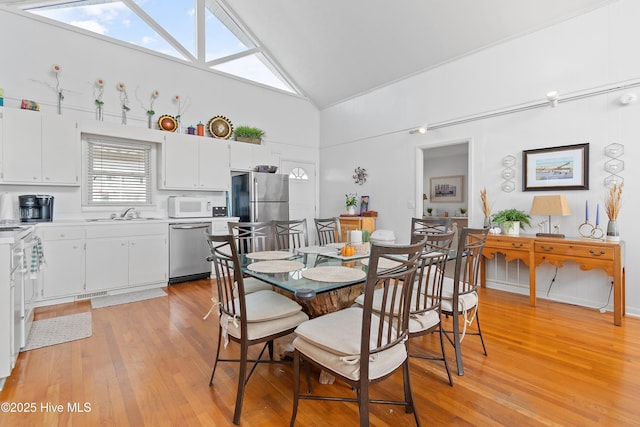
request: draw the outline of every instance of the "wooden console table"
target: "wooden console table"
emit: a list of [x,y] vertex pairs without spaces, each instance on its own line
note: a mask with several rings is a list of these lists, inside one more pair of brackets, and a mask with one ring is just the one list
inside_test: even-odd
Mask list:
[[563,267],[565,261],[577,262],[582,270],[602,269],[613,279],[614,307],[614,325],[620,326],[626,309],[625,296],[624,242],[617,243],[576,239],[565,239],[529,236],[489,235],[485,244],[481,264],[481,286],[486,287],[486,259],[493,259],[497,253],[503,254],[507,262],[515,260],[522,260],[529,268],[530,306],[536,306],[536,267],[543,262],[547,262],[557,267]]
[[366,230],[372,233],[375,231],[375,227],[376,217],[351,216],[347,215],[340,215],[341,237],[343,243],[348,241],[347,233],[353,230]]

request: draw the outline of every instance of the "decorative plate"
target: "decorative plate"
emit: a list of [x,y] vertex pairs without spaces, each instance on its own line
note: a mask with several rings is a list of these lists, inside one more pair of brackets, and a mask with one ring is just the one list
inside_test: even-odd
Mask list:
[[176,119],[172,116],[168,115],[163,115],[159,117],[158,122],[159,129],[165,131],[171,132],[175,132],[177,129],[178,124]]
[[208,123],[208,127],[209,131],[213,137],[223,139],[229,139],[233,132],[233,126],[230,120],[223,116],[214,116]]

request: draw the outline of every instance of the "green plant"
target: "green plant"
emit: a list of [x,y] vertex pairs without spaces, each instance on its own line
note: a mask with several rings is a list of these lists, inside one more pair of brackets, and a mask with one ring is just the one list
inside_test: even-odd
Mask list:
[[259,139],[263,137],[265,133],[264,131],[258,128],[243,125],[235,128],[234,133],[236,137]]
[[356,207],[357,205],[357,192],[356,194],[350,193],[352,194],[345,194],[346,199],[345,201],[345,205],[347,208],[351,206]]
[[467,208],[460,208],[460,212],[463,216],[464,215],[467,213]]
[[507,210],[503,210],[496,213],[493,218],[493,223],[500,224],[506,222],[520,222],[523,229],[525,224],[531,226],[530,221],[531,218],[526,212],[515,209],[509,209]]

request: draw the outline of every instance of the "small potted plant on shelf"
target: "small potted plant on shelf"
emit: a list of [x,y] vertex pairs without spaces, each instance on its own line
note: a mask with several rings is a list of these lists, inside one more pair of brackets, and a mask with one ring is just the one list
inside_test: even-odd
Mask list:
[[253,143],[256,144],[261,144],[261,140],[265,133],[264,131],[258,128],[244,125],[237,127],[234,131],[235,139],[236,141]]
[[357,194],[349,193],[351,194],[345,194],[345,206],[348,214],[353,215],[355,215],[356,211],[357,201]]
[[496,213],[493,218],[493,223],[501,225],[503,233],[509,235],[519,235],[519,231],[522,226],[523,229],[525,225],[530,225],[530,221],[531,217],[523,211],[515,209],[509,209],[507,210],[503,210]]

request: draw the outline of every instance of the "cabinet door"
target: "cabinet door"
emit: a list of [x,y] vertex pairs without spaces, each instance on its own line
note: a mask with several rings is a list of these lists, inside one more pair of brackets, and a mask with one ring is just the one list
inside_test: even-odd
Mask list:
[[206,140],[200,142],[199,163],[199,188],[203,190],[220,190],[224,191],[229,190],[230,184],[230,170],[229,166],[230,160],[229,148],[228,143],[213,140],[211,141]]
[[361,222],[360,218],[348,218],[340,217],[340,225],[342,236],[342,242],[350,242],[350,231],[357,230],[361,229]]
[[77,239],[71,239],[69,240],[45,241],[44,246],[46,253],[46,258],[47,264],[43,272],[44,285],[43,290],[43,297],[48,298],[80,294],[84,291],[85,262],[84,257],[83,240]]
[[59,116],[42,116],[42,179],[44,184],[73,185],[80,185],[79,175],[80,153],[80,134],[75,121]]
[[3,109],[3,134],[2,138],[3,162],[2,178],[3,182],[14,183],[40,183],[42,179],[42,153],[41,149],[42,137],[42,130],[41,113],[34,111]]
[[193,190],[198,189],[199,181],[198,159],[200,138],[186,135],[167,135],[162,149],[163,157],[162,161],[163,169],[163,176],[160,181],[164,188]]
[[230,165],[231,169],[236,170],[246,171],[253,170],[252,144],[245,143],[239,142],[230,142]]
[[128,272],[129,268],[128,245],[128,238],[106,238],[104,239],[87,239],[86,244],[86,291],[104,290],[123,287],[128,285]]
[[167,238],[164,236],[148,236],[132,237],[129,242],[129,285],[136,285],[150,283],[164,282],[168,281],[168,251]]

